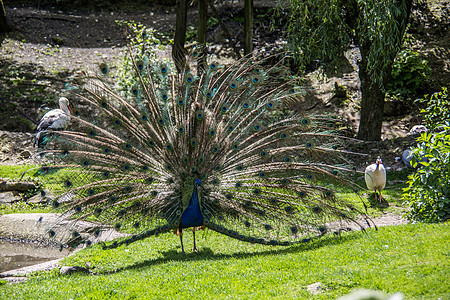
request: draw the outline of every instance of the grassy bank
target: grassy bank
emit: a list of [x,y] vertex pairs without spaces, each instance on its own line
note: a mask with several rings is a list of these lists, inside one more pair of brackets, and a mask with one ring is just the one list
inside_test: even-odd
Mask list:
[[[400,172],[389,172],[388,177],[392,184],[388,184],[383,192],[383,196],[390,205],[384,206],[375,201],[372,192],[370,194],[363,190],[356,193],[349,189],[336,186],[337,193],[339,197],[349,200],[361,211],[366,211],[363,202],[365,202],[368,209],[368,214],[372,217],[377,217],[387,212],[398,214],[402,214],[407,211],[407,208],[403,207],[402,190],[407,186],[405,182],[410,171],[406,169]],[[61,189],[62,178],[68,175],[70,171],[64,170],[55,171],[44,175],[40,172],[38,165],[4,165],[0,167],[0,178],[9,178],[13,180],[17,180],[23,177],[24,180],[31,180],[39,183],[42,189],[53,191]],[[28,205],[23,202],[19,202],[12,205],[8,205],[0,204],[0,214],[11,213],[43,212],[52,210],[41,205]],[[361,187],[365,187],[364,174],[358,174],[351,177],[350,179]]]
[[[378,289],[390,294],[399,291],[406,295],[406,299],[448,299],[450,295],[448,280],[450,276],[450,224],[411,224],[401,226],[381,228],[377,231],[369,230],[366,234],[358,232],[347,233],[339,238],[328,237],[305,244],[287,247],[276,247],[246,244],[209,231],[199,237],[200,251],[196,253],[181,254],[178,238],[170,234],[137,242],[127,247],[104,251],[95,246],[65,259],[62,264],[84,266],[87,262],[91,267],[92,275],[79,274],[60,276],[56,270],[31,277],[27,283],[0,287],[0,298],[5,299],[203,299],[254,299],[258,298],[303,299],[311,297],[305,286],[320,281],[326,290],[315,297],[319,299],[331,299],[359,288]],[[185,245],[189,248],[191,244],[191,236],[185,234]]]

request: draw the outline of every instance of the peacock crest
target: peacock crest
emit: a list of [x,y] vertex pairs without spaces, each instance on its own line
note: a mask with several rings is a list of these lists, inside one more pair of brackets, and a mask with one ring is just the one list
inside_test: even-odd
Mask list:
[[366,216],[349,202],[336,196],[336,186],[343,185],[359,189],[344,176],[350,171],[347,167],[346,152],[342,147],[343,138],[333,124],[337,121],[328,115],[315,116],[299,113],[280,113],[283,103],[302,96],[302,90],[296,86],[280,62],[270,65],[265,58],[246,57],[226,67],[213,62],[201,71],[189,68],[177,73],[170,63],[153,64],[132,57],[135,73],[135,82],[126,94],[116,92],[108,80],[109,66],[105,63],[99,64],[96,76],[90,79],[78,97],[80,109],[71,118],[71,124],[67,130],[55,131],[42,153],[45,165],[40,168],[43,174],[61,173],[54,185],[59,195],[52,205],[62,212],[60,220],[69,220],[68,230],[61,234],[53,228],[48,229],[50,237],[61,240],[70,236],[72,240],[89,245],[102,233],[103,228],[83,235],[76,231],[76,222],[82,220],[95,221],[131,235],[106,246],[113,247],[174,230],[202,226],[246,242],[279,245],[303,242],[326,233],[330,223],[344,225]]

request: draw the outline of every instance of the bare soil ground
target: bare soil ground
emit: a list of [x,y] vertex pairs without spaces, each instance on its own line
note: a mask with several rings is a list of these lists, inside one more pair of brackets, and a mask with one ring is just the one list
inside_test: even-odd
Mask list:
[[[5,130],[0,133],[0,162],[9,164],[26,163],[29,155],[34,153],[31,136],[41,115],[48,109],[57,107],[57,99],[61,96],[71,97],[74,92],[71,88],[84,71],[92,69],[101,61],[115,64],[124,53],[125,37],[123,29],[116,24],[116,20],[133,20],[154,28],[169,37],[173,33],[175,21],[174,6],[151,5],[142,10],[130,10],[126,12],[96,11],[62,11],[5,3],[8,19],[14,30],[4,41],[0,49],[0,87],[1,93],[0,130]],[[309,73],[305,81],[306,99],[304,106],[296,109],[308,110],[312,113],[326,111],[339,114],[350,131],[356,132],[360,94],[357,70],[358,50],[354,48],[346,52],[347,64],[337,73],[330,73],[326,69]],[[429,5],[415,7],[410,32],[413,36],[415,48],[423,54],[433,69],[430,93],[449,83],[450,47],[448,1],[436,1]],[[408,135],[409,129],[420,122],[419,110],[413,107],[406,110],[404,106],[388,99],[383,127],[383,138],[381,142],[359,144],[357,151],[371,155],[355,162],[357,169],[364,169],[365,163],[381,155],[387,165],[394,165],[395,157],[400,156],[403,150],[414,144],[414,138]],[[270,31],[267,24],[257,18],[255,33],[255,48],[266,51],[282,46],[280,30]],[[233,52],[220,26],[216,25],[207,33],[211,52],[226,60]],[[241,14],[242,4],[237,1],[225,1],[223,6],[217,6],[220,15]],[[349,99],[344,106],[333,101],[333,91],[336,83],[347,88]],[[225,25],[238,40],[242,38],[241,23],[225,17]],[[262,15],[274,6],[274,1],[255,1],[257,14]],[[189,7],[188,24],[196,24],[196,6]],[[170,47],[162,47],[161,55],[170,57]]]

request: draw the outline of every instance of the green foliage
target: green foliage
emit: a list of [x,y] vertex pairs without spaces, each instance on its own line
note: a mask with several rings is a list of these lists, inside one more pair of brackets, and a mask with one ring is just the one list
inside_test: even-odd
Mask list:
[[443,131],[436,133],[424,133],[418,139],[419,145],[411,152],[415,155],[412,161],[413,166],[417,167],[417,161],[421,161],[421,157],[427,158],[428,162],[421,162],[422,167],[417,170],[417,172],[409,176],[408,187],[404,189],[404,198],[411,209],[407,218],[425,222],[442,222],[450,219],[450,123],[446,123]]
[[18,213],[48,213],[53,212],[51,206],[48,206],[44,204],[34,204],[21,201],[10,204],[0,204],[0,215]]
[[[79,171],[75,168],[72,169],[68,168],[50,168],[44,173],[41,166],[31,165],[4,165],[0,167],[0,178],[9,178],[14,181],[15,180],[19,181],[20,180],[34,182],[39,188],[35,191],[30,191],[30,194],[25,194],[24,197],[27,198],[35,194],[39,189],[46,189],[57,195],[58,195],[66,191],[65,182],[68,177],[77,178],[72,182],[79,185],[83,184],[92,179],[88,176],[81,177],[77,175]],[[28,208],[32,209],[33,205]]]
[[195,40],[197,36],[197,28],[193,26],[188,26],[186,29],[186,39],[185,37],[186,42],[191,42],[195,41]]
[[210,29],[214,28],[218,23],[219,25],[219,23],[218,19],[212,16],[208,18],[207,23],[207,27]]
[[350,42],[349,29],[344,21],[339,0],[321,0],[317,1],[311,0],[290,0],[289,5],[286,9],[279,7],[278,13],[288,13],[288,21],[286,24],[286,29],[288,50],[292,52],[295,63],[299,70],[303,70],[314,61],[320,60],[325,61],[341,55]]
[[411,0],[396,0],[382,1],[372,0],[368,1],[358,0],[360,11],[356,30],[360,46],[368,49],[367,58],[367,68],[372,80],[381,84],[386,80],[386,75],[391,69],[392,64],[403,42],[403,38],[407,23],[407,7]]
[[[126,94],[130,92],[140,79],[136,72],[134,64],[138,61],[142,61],[146,64],[155,65],[161,63],[161,59],[157,56],[157,46],[162,44],[161,40],[156,36],[160,35],[155,29],[146,27],[146,26],[140,23],[136,23],[133,21],[116,21],[119,25],[127,29],[127,35],[129,50],[132,54],[126,52],[118,68],[118,81],[119,89]],[[134,63],[131,57],[133,55]]]
[[30,170],[37,168],[37,165],[0,165],[0,178],[4,178],[17,179],[21,177],[25,173]]
[[419,53],[408,49],[406,49],[399,52],[392,67],[391,78],[387,85],[387,90],[390,94],[394,94],[401,97],[412,97],[416,95],[421,91],[425,89],[428,83],[431,72],[431,68],[428,66],[428,62],[420,57]]
[[[276,247],[243,243],[214,232],[198,232],[197,238],[199,253],[179,254],[179,238],[171,234],[136,242],[126,247],[103,251],[100,246],[94,246],[66,258],[61,265],[82,266],[88,263],[92,272],[97,275],[77,274],[62,277],[57,270],[29,276],[27,284],[4,285],[0,289],[0,299],[209,299],[308,299],[313,298],[306,286],[320,281],[325,287],[321,294],[315,295],[313,299],[335,299],[357,288],[377,289],[390,294],[401,291],[407,299],[448,299],[450,295],[448,287],[442,280],[449,277],[448,241],[450,237],[450,224],[411,224],[403,226],[380,227],[378,231],[368,230],[366,235],[359,232],[344,233],[339,237],[327,237],[305,244],[287,247]],[[186,245],[192,245],[192,234],[184,234]]]
[[289,19],[286,26],[288,48],[293,54],[295,62],[301,71],[314,61],[325,62],[341,58],[344,50],[348,48],[352,42],[359,45],[362,54],[367,61],[367,70],[371,76],[373,81],[382,83],[385,78],[385,74],[389,71],[396,54],[403,40],[403,34],[406,27],[407,5],[408,0],[391,0],[387,1],[369,0],[340,1],[336,0],[289,0]]
[[425,105],[425,108],[420,111],[422,115],[423,120],[423,124],[429,129],[433,129],[440,126],[444,124],[444,122],[450,120],[450,103],[448,99],[446,87],[442,87],[442,90],[431,95],[432,96],[426,95],[422,98],[416,101],[420,104]]

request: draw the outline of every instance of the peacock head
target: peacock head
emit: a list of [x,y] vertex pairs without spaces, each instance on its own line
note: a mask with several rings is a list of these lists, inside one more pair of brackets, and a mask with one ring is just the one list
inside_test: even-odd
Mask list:
[[380,156],[378,156],[376,163],[378,165],[382,165],[383,164],[382,160]]

